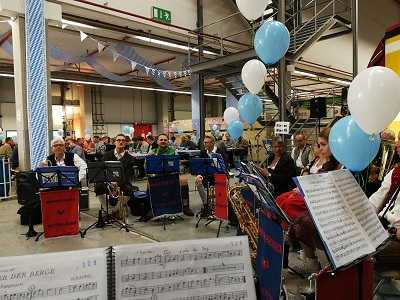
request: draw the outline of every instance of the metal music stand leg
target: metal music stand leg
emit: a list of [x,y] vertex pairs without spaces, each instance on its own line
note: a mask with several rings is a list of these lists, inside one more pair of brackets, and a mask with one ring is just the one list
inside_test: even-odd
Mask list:
[[218,239],[220,231],[223,220],[221,218],[220,221],[218,229],[217,236],[216,236]]
[[303,275],[299,273],[288,265],[289,248],[289,244],[286,242],[284,242],[283,253],[283,267],[284,269],[288,269],[293,273],[299,276],[300,278],[305,279],[305,277]]

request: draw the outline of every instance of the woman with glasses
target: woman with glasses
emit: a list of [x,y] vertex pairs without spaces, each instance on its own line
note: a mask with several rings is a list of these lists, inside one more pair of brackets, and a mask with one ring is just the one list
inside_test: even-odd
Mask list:
[[266,160],[264,165],[258,168],[262,175],[273,183],[275,192],[275,196],[278,196],[293,189],[295,186],[295,182],[291,179],[296,176],[296,169],[294,161],[288,153],[284,152],[284,145],[282,139],[279,137],[274,137],[271,142],[271,146],[273,153]]

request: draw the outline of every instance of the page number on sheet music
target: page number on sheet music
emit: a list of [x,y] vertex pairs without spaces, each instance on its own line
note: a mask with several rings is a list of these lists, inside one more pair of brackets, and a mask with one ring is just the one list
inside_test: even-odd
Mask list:
[[96,260],[90,260],[82,262],[82,267],[84,268],[93,267],[91,266],[96,266]]
[[231,246],[241,246],[242,245],[242,241],[231,241]]

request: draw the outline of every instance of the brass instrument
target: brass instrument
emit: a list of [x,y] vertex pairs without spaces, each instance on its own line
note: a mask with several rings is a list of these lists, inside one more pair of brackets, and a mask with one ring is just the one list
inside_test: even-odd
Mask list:
[[123,192],[121,191],[119,186],[115,186],[111,183],[107,183],[107,185],[109,192],[109,204],[112,206],[118,206],[117,217],[119,219],[121,219],[123,224],[125,224],[125,218],[124,205]]
[[120,191],[119,195],[118,210],[118,217],[121,219],[121,223],[124,225],[128,224],[127,223],[126,221],[125,206],[123,195],[123,191]]
[[381,151],[381,159],[379,167],[379,171],[378,180],[382,181],[389,171],[393,169],[395,166],[394,164],[396,152],[395,142],[393,141],[386,140],[382,140],[380,145]]
[[247,187],[237,184],[228,190],[228,198],[236,215],[238,219],[239,225],[243,233],[248,236],[250,246],[252,250],[251,257],[252,262],[254,268],[255,262],[257,249],[258,231],[258,221],[251,211],[241,193],[241,189],[245,189]]

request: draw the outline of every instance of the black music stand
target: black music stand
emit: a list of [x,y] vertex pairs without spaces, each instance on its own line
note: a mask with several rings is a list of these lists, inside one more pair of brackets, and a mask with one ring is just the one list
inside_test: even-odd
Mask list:
[[[104,183],[108,184],[111,182],[124,182],[124,175],[122,163],[119,161],[106,161],[104,162],[97,162],[88,164],[88,171],[89,183]],[[99,228],[104,228],[106,224],[118,223],[120,226],[120,231],[123,227],[129,233],[128,224],[119,222],[116,218],[109,218],[108,213],[108,204],[109,198],[106,192],[106,221],[103,220],[102,214],[102,210],[100,208],[98,216],[98,220],[92,224],[81,233],[81,237],[83,238],[88,230],[94,227]]]
[[[226,168],[224,164],[221,165],[219,157],[222,159],[221,155],[211,158],[197,158],[189,160],[191,170],[191,174],[194,175],[211,176],[215,174],[226,173]],[[207,203],[207,208],[210,213],[207,217],[208,221],[206,222],[205,226],[207,226],[217,219],[214,215],[214,210],[211,209],[209,201],[209,186],[206,187]],[[196,224],[196,229],[198,226],[203,217],[203,216],[200,212],[196,214],[196,217],[201,216]],[[221,219],[218,230],[218,237],[222,221]]]
[[[179,174],[180,170],[180,155],[148,155],[146,158],[146,172],[149,178],[149,174],[157,174],[164,175],[176,173]],[[176,217],[183,221],[183,218],[178,215],[174,215],[169,217],[165,216],[162,217],[164,224],[164,230],[166,230],[166,220],[168,219],[174,222]],[[152,206],[151,197],[151,192],[150,195],[150,202]],[[152,209],[153,212],[153,206]]]
[[[50,166],[46,167],[37,167],[36,171],[38,175],[39,189],[46,190],[52,190],[63,189],[71,187],[79,187],[79,175],[78,177],[79,169],[75,166]],[[37,233],[34,229],[30,223],[28,232],[25,234],[28,238],[32,236],[36,236]],[[34,241],[39,241],[40,236],[45,233],[41,231]]]

